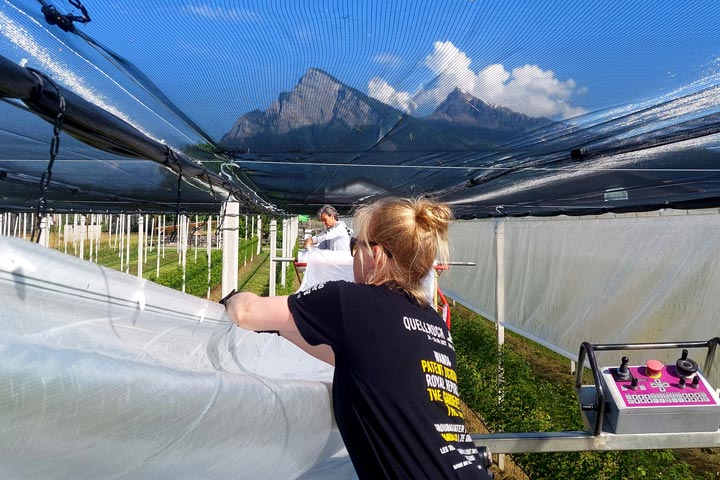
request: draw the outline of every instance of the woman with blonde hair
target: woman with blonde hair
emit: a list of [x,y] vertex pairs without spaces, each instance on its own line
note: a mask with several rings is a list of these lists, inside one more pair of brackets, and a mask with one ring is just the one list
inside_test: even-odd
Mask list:
[[452,338],[444,322],[427,300],[422,284],[436,259],[446,261],[448,252],[448,228],[453,215],[447,206],[427,199],[386,198],[360,208],[355,215],[358,235],[352,246],[354,283],[340,281],[328,282],[288,297],[259,297],[251,293],[240,293],[227,300],[226,307],[233,321],[245,329],[260,331],[274,330],[314,356],[335,366],[332,395],[336,421],[358,476],[362,479],[397,478],[419,479],[492,478],[465,428],[459,400]]

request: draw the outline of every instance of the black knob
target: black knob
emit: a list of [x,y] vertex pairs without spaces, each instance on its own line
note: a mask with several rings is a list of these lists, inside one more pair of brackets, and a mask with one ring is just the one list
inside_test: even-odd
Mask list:
[[686,378],[684,377],[680,377],[678,384],[681,389],[684,389],[686,385]]
[[637,377],[633,377],[631,382],[630,389],[634,391],[638,389],[638,379]]
[[697,374],[693,379],[691,385],[693,388],[697,389],[700,383],[700,378]]
[[622,381],[626,381],[631,378],[631,374],[627,366],[629,360],[627,356],[623,356],[621,360],[621,364],[616,370],[616,376],[615,374],[616,379]]
[[676,362],[676,367],[679,375],[687,377],[692,375],[698,371],[698,366],[696,362],[688,357],[688,350],[683,348],[681,357]]

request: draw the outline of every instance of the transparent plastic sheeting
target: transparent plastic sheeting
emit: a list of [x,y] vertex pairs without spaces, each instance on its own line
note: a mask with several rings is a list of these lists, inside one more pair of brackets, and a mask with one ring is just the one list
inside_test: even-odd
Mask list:
[[[0,478],[126,478],[161,479],[261,478],[266,479],[323,478],[324,461],[341,462],[343,445],[332,418],[330,392],[333,368],[312,358],[278,336],[251,333],[233,326],[221,306],[15,238],[0,237],[0,296],[4,302],[0,317],[0,454]],[[320,468],[319,476],[312,476],[312,467]]]
[[317,248],[299,249],[298,256],[298,262],[306,263],[306,267],[301,284],[298,290],[303,291],[308,289],[315,285],[331,280],[342,280],[354,282],[353,269],[353,258],[348,251],[335,251]]
[[[491,319],[496,319],[496,225],[504,223],[505,327],[537,341],[576,361],[581,342],[602,343],[625,343],[703,341],[719,336],[720,286],[720,215],[717,210],[681,211],[666,210],[659,213],[645,214],[607,215],[595,217],[555,217],[551,219],[523,219],[456,221],[451,226],[452,258],[458,261],[477,262],[477,267],[453,267],[439,279],[445,293]],[[651,357],[674,364],[680,352],[673,350],[655,350],[646,352],[626,352],[632,364],[642,364]],[[621,353],[608,352],[597,355],[600,365],[612,366],[620,361]],[[720,388],[720,365],[714,365],[710,377],[711,384]],[[690,356],[703,366],[706,350],[690,351]]]

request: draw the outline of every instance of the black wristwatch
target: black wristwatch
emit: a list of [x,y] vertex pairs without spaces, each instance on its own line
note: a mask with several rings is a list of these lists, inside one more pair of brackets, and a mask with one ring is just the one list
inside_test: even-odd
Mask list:
[[226,307],[226,302],[233,296],[241,292],[236,291],[236,289],[234,289],[231,291],[218,302]]

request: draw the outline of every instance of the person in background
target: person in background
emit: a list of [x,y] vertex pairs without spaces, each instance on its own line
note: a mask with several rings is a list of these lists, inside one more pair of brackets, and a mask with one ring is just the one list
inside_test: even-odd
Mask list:
[[224,301],[231,319],[242,328],[258,331],[273,330],[312,355],[335,366],[332,391],[334,416],[351,460],[360,479],[400,478],[405,479],[492,479],[487,464],[466,430],[457,389],[456,360],[452,337],[445,324],[424,294],[423,279],[432,268],[435,260],[448,261],[448,227],[453,215],[447,206],[427,199],[386,198],[360,208],[355,215],[358,232],[352,248],[354,282],[332,281],[317,285],[306,291],[283,297],[261,297],[249,292],[237,294]]
[[325,205],[318,211],[318,216],[326,228],[323,232],[317,235],[307,238],[304,243],[302,248],[308,248],[315,245],[319,248],[337,251],[350,251],[350,240],[351,232],[343,221],[338,220],[338,214],[336,209],[329,205]]

